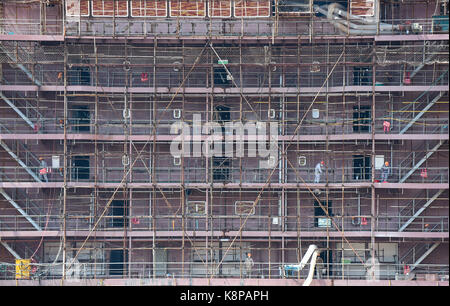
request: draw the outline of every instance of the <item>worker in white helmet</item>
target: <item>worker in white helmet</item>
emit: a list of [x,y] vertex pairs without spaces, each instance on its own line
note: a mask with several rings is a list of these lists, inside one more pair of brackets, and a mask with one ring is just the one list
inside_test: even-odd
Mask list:
[[387,182],[388,178],[390,174],[390,170],[389,163],[387,160],[383,166],[382,165],[381,172],[381,181],[383,182]]
[[323,168],[325,164],[324,161],[319,162],[321,163],[317,163],[317,165],[315,167],[315,178],[314,183],[320,183],[320,180],[322,172],[322,166]]

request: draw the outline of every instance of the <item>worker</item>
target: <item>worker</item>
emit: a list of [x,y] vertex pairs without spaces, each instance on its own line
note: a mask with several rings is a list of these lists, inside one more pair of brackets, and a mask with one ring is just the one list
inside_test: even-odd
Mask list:
[[389,163],[387,160],[382,167],[381,170],[381,180],[383,183],[387,182],[388,178],[390,174],[390,170]]
[[383,123],[383,127],[384,133],[390,132],[390,122],[385,120]]
[[254,264],[254,262],[251,256],[251,253],[248,253],[244,264],[245,266],[245,272],[247,277],[250,278],[251,278],[252,271]]
[[45,179],[46,182],[48,182],[48,179],[47,174],[48,170],[47,168],[48,166],[46,162],[43,157],[39,157],[40,163],[39,175],[39,179],[41,180]]
[[315,178],[314,183],[319,183],[320,181],[321,174],[322,172],[322,168],[324,165],[324,161],[319,162],[321,163],[317,163],[317,165],[315,167]]

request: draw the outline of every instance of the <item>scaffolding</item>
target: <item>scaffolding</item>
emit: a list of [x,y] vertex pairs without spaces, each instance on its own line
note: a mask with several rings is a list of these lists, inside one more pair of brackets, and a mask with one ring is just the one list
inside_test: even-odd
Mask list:
[[[308,271],[287,271],[282,267],[300,262],[310,244],[318,245],[320,255],[315,278],[331,280],[366,280],[368,259],[376,256],[381,263],[379,279],[392,280],[433,277],[448,281],[448,257],[432,263],[423,263],[430,253],[448,244],[449,218],[444,200],[448,202],[448,42],[431,23],[425,2],[404,5],[405,17],[426,6],[426,22],[410,17],[423,26],[418,32],[408,28],[387,33],[344,34],[328,20],[318,19],[311,1],[298,7],[270,7],[256,7],[257,16],[249,16],[254,8],[239,7],[249,1],[236,1],[228,7],[226,1],[197,1],[195,9],[164,1],[154,1],[155,7],[134,7],[136,1],[117,1],[110,17],[104,6],[95,6],[80,7],[69,20],[49,19],[41,13],[54,11],[40,4],[40,22],[3,19],[0,28],[9,27],[12,35],[63,35],[51,42],[34,38],[1,40],[0,127],[0,229],[2,246],[16,259],[31,258],[36,268],[32,274],[41,279],[96,279],[103,278],[142,279],[210,279],[224,278],[305,279]],[[390,1],[367,1],[382,4],[383,22],[393,29],[407,22]],[[3,262],[0,279],[14,279],[16,264]],[[249,276],[243,260],[250,251],[256,264]],[[273,123],[277,128],[252,135],[249,130]],[[54,1],[60,17],[71,1]],[[348,11],[370,14],[365,10],[348,0]],[[183,144],[182,154],[173,155],[173,143],[178,140]],[[389,162],[389,178],[382,182],[383,163]],[[322,160],[325,166],[318,180],[315,168]],[[269,152],[269,143],[277,154],[256,155],[257,151]],[[242,138],[235,131],[242,126],[249,128]],[[219,135],[211,141],[211,123]],[[203,154],[211,150],[218,153],[214,156]],[[6,13],[14,7],[3,4]],[[148,18],[139,19],[135,14],[145,14]],[[405,265],[414,273],[404,274]],[[161,19],[163,8],[169,17]],[[429,38],[415,38],[425,32]],[[182,122],[188,129],[176,128]],[[227,123],[236,130],[226,130]],[[205,17],[219,14],[218,19]]]

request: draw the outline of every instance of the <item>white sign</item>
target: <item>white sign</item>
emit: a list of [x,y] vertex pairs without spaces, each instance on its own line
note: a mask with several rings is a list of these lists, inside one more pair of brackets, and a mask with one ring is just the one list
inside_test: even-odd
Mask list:
[[57,154],[56,156],[52,156],[52,168],[60,168],[60,158]]
[[331,219],[327,218],[318,218],[318,227],[331,227]]
[[315,119],[319,118],[319,109],[313,109],[312,112],[312,117]]
[[375,169],[379,170],[380,169],[383,167],[384,163],[384,155],[376,155],[375,158]]

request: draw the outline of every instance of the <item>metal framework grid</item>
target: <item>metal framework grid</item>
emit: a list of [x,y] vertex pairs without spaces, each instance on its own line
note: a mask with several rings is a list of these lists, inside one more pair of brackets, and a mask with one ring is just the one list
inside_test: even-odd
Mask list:
[[[364,274],[345,273],[349,258],[360,271],[368,254],[380,253],[382,243],[389,241],[425,241],[412,246],[418,254],[402,253],[403,262],[420,265],[423,256],[448,240],[448,215],[438,218],[439,213],[420,216],[431,205],[440,212],[439,203],[448,199],[448,120],[439,115],[448,111],[448,39],[409,41],[396,45],[364,38],[355,41],[339,38],[339,42],[297,38],[276,42],[269,36],[256,47],[242,37],[225,43],[219,38],[205,37],[193,42],[149,39],[139,46],[120,40],[104,43],[66,39],[56,47],[36,46],[23,40],[2,43],[2,100],[6,102],[2,118],[3,178],[0,189],[9,207],[2,222],[2,245],[18,256],[44,259],[47,249],[62,249],[61,272],[53,271],[54,275],[64,278],[73,276],[73,264],[83,263],[86,278],[99,277],[118,269],[122,278],[167,277],[167,273],[183,278],[246,277],[241,260],[248,250],[260,257],[256,274],[271,279],[280,279],[279,269],[283,264],[300,261],[308,243],[319,243],[325,254],[332,252],[339,260],[324,261],[326,279],[360,279]],[[231,166],[217,165],[212,158],[181,158],[178,162],[169,157],[170,125],[176,118],[192,123],[194,113],[201,112],[203,122],[218,121],[217,106],[230,105],[232,121],[277,121],[280,125],[276,168],[267,170],[257,169],[250,158],[232,158]],[[375,168],[375,156],[388,156],[395,165],[392,182],[383,184],[374,181],[380,171]],[[54,168],[48,184],[38,174],[40,156],[48,160],[53,156],[61,156],[61,166]],[[73,161],[77,156],[90,156],[93,166],[87,180],[74,170]],[[322,158],[333,171],[326,171],[323,182],[313,183],[313,165]],[[107,252],[122,251],[123,268],[112,267]],[[366,117],[356,119],[351,113],[366,107],[376,117],[368,123]],[[318,231],[316,211],[322,211],[331,224]],[[448,273],[448,265],[426,266],[428,274]],[[214,78],[220,73],[231,76],[227,86],[218,86]],[[85,111],[81,106],[88,106],[90,118],[84,121],[73,114]],[[169,263],[163,259],[167,252],[175,252],[179,261]],[[414,87],[404,85],[405,71],[411,79],[417,75]],[[394,215],[386,208],[393,199],[400,207]],[[355,151],[361,158],[363,165],[355,167]],[[386,133],[382,123],[391,121],[392,130]],[[315,109],[324,120],[310,120]],[[303,168],[298,157],[306,158],[307,169]],[[48,273],[52,265],[47,262],[41,265]],[[237,207],[237,203],[252,203],[252,207]],[[83,72],[86,67],[90,68],[89,81]],[[393,265],[395,272],[403,265],[399,262]],[[19,88],[25,91],[24,95],[12,91]],[[369,165],[365,164],[364,156],[369,156]],[[301,272],[293,278],[305,278]],[[35,239],[28,244],[21,239]],[[122,210],[123,215],[110,214]],[[408,190],[406,195],[397,189]]]

